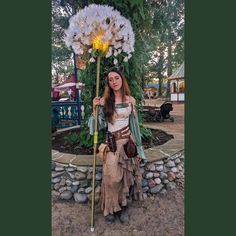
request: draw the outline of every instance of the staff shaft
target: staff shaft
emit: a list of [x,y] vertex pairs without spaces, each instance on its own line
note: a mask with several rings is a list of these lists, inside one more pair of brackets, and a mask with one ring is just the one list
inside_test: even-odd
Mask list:
[[[92,188],[93,188],[92,193],[92,201],[91,218],[91,231],[94,231],[94,215],[95,197],[95,187],[96,169],[96,154],[98,138],[98,106],[96,106],[95,111],[95,124],[94,141],[94,145],[93,152],[94,150],[93,159],[93,171]],[[100,56],[98,56],[97,61],[97,72],[96,89],[96,97],[100,96],[99,95],[99,91],[100,73]]]

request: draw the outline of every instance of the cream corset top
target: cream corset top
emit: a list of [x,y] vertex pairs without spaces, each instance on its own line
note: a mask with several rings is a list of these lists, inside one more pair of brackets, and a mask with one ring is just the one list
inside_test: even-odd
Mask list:
[[116,104],[116,109],[115,118],[113,124],[112,124],[108,122],[108,130],[111,132],[113,132],[118,130],[128,125],[129,123],[129,116],[131,113],[131,105],[127,103],[122,103],[124,104]]

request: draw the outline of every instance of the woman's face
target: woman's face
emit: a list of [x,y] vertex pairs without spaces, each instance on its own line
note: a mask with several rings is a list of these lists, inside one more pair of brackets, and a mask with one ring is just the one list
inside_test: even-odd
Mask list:
[[120,75],[118,73],[114,72],[110,72],[108,75],[108,83],[111,89],[113,89],[115,91],[119,91],[121,89],[122,85],[122,79]]

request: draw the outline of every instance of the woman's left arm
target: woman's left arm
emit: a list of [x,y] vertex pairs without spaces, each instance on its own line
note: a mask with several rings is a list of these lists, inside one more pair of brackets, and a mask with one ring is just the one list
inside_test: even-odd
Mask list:
[[136,102],[135,97],[134,99],[131,95],[130,97],[130,103],[134,106],[136,106]]
[[132,105],[132,111],[130,117],[129,122],[131,133],[132,133],[136,143],[137,149],[139,156],[143,159],[147,159],[145,155],[144,150],[142,145],[142,141],[141,136],[140,129],[139,125],[137,112],[135,108],[136,104],[136,100],[132,97],[130,97],[130,101]]

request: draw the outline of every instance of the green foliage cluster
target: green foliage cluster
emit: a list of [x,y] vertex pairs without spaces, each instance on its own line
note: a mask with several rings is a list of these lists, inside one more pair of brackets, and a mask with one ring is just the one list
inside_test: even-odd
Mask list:
[[71,132],[71,133],[64,137],[64,143],[65,145],[69,144],[70,145],[74,145],[78,144],[80,139],[79,138],[79,134],[76,132]]
[[[92,148],[93,146],[93,136],[89,134],[89,130],[88,126],[84,126],[81,130],[80,135],[79,133],[80,144],[79,142],[80,147],[85,148]],[[103,142],[105,141],[105,130],[101,130],[99,131],[98,140],[98,145],[99,145]]]
[[140,125],[140,131],[142,140],[150,141],[149,142],[152,147],[154,139],[152,135],[152,133],[150,129],[145,127],[142,125]]
[[[64,137],[64,145],[77,146],[79,147],[88,149],[93,147],[93,136],[89,134],[89,130],[88,126],[83,126],[85,127],[81,128],[79,132],[78,131],[74,131],[70,132],[67,136]],[[98,145],[105,141],[105,132],[104,130],[100,130],[99,133],[98,141]]]

